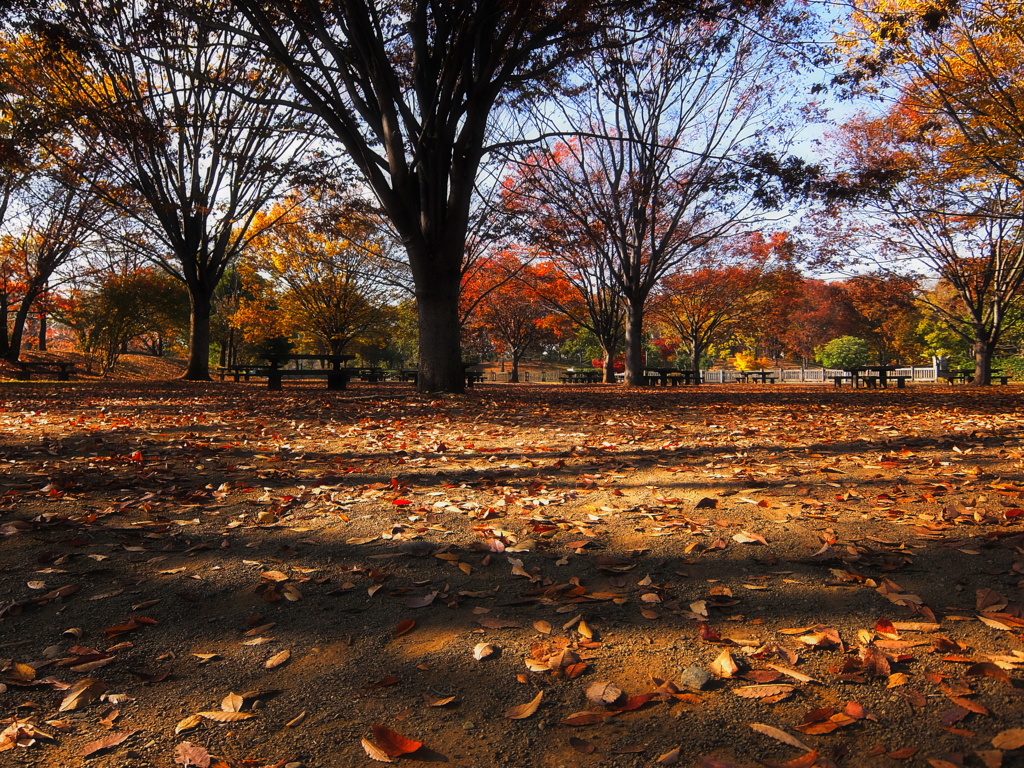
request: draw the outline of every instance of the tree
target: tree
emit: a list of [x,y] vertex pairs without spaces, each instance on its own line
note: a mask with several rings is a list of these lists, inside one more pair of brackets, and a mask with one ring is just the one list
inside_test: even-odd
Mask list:
[[69,150],[60,159],[39,150],[33,179],[17,191],[18,214],[14,221],[16,229],[0,236],[0,315],[3,325],[0,341],[0,354],[10,361],[16,361],[20,355],[25,327],[30,314],[51,288],[50,283],[59,269],[69,263],[81,250],[87,237],[93,234],[108,216],[109,211],[96,194],[91,176],[90,157],[82,157]]
[[502,110],[522,107],[528,97],[551,91],[569,63],[591,53],[597,31],[613,26],[627,32],[622,22],[637,12],[651,19],[666,14],[711,16],[721,13],[746,13],[760,3],[639,3],[629,0],[602,2],[567,0],[454,0],[356,0],[327,4],[311,0],[234,0],[271,56],[288,72],[301,98],[292,106],[317,116],[348,152],[402,239],[414,279],[419,320],[419,389],[460,392],[464,385],[460,347],[459,294],[474,185],[488,148],[489,132]]
[[[489,337],[493,347],[499,355],[507,355],[511,361],[510,382],[519,383],[519,363],[527,353],[546,342],[554,344],[564,323],[560,317],[552,315],[551,309],[538,292],[536,286],[545,282],[546,266],[524,264],[514,254],[505,251],[477,269],[470,283],[464,286],[463,301],[474,305],[465,332],[484,331]],[[481,296],[479,301],[474,301],[474,296]]]
[[910,271],[923,265],[957,291],[959,302],[952,312],[948,304],[932,305],[932,310],[945,315],[950,325],[971,344],[975,363],[974,385],[990,384],[990,363],[1009,316],[1021,302],[1024,291],[1024,246],[1019,191],[1011,182],[987,172],[949,163],[945,149],[917,131],[917,117],[898,105],[881,118],[850,121],[841,133],[844,191],[839,210],[855,212],[844,223],[847,241],[892,272]]
[[218,24],[190,19],[166,3],[74,0],[55,9],[42,20],[50,22],[51,46],[65,43],[63,64],[49,68],[50,91],[61,89],[81,116],[82,140],[92,142],[105,161],[103,190],[107,203],[142,226],[144,243],[157,263],[187,287],[191,304],[189,359],[185,379],[209,379],[210,317],[214,290],[230,264],[259,232],[254,226],[257,214],[300,169],[297,162],[311,140],[298,123],[296,113],[277,107],[287,92],[287,75],[231,30],[231,15],[223,5],[217,4]]
[[824,367],[834,369],[849,369],[865,365],[869,362],[871,354],[866,340],[851,336],[844,336],[832,340],[816,351],[815,357]]
[[917,281],[907,276],[882,273],[858,276],[845,281],[840,285],[856,315],[856,335],[867,340],[877,361],[884,365],[904,361],[916,351],[913,337],[920,320],[916,299],[918,292]]
[[74,292],[66,306],[57,316],[58,320],[72,328],[79,340],[79,344],[88,355],[99,351],[102,355],[101,366],[103,375],[111,371],[130,341],[152,334],[164,338],[188,327],[188,297],[183,284],[151,267],[122,274],[108,274],[101,277],[97,285],[91,289]]
[[848,58],[846,82],[877,93],[898,94],[899,103],[913,116],[924,133],[932,133],[944,151],[947,163],[961,167],[968,174],[990,173],[1024,191],[1024,80],[1021,76],[1021,63],[1024,59],[1024,26],[1018,4],[985,0],[960,0],[956,2],[920,2],[916,0],[857,0],[842,47]]
[[274,312],[279,313],[273,330],[262,329],[264,337],[305,333],[313,337],[320,351],[343,355],[355,340],[387,325],[393,295],[388,274],[392,269],[389,238],[375,218],[348,201],[320,193],[300,204],[290,203],[276,205],[254,222],[264,233],[253,240],[239,267],[243,285],[253,298],[243,299],[236,319],[252,318],[274,323]]
[[626,385],[643,384],[643,323],[648,301],[662,277],[717,241],[758,220],[789,191],[793,191],[806,168],[799,160],[779,161],[770,151],[788,123],[774,93],[783,83],[784,58],[778,46],[758,32],[725,20],[714,23],[675,25],[625,47],[606,46],[590,63],[585,80],[591,84],[561,117],[580,137],[525,156],[514,192],[536,211],[530,216],[541,239],[559,232],[565,241],[577,241],[604,262],[626,311]]
[[781,232],[766,238],[761,232],[713,243],[700,254],[700,263],[694,268],[677,270],[666,276],[657,292],[654,304],[654,316],[672,330],[688,350],[692,369],[697,370],[707,350],[713,345],[725,343],[744,330],[761,326],[762,313],[766,303],[767,278],[783,264],[793,265],[794,248],[789,233]]

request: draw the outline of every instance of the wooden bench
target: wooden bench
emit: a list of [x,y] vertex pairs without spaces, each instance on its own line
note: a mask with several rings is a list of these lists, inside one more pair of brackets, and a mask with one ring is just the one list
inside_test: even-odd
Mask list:
[[345,390],[349,381],[355,372],[353,369],[284,369],[271,367],[266,373],[268,385],[268,389],[276,391],[281,390],[284,378],[295,379],[325,379],[328,390]]
[[265,377],[270,369],[270,366],[250,365],[237,365],[233,366],[218,366],[217,373],[219,380],[223,381],[230,376],[236,382],[243,381],[249,381],[251,376],[261,377]]
[[887,381],[895,381],[897,388],[902,389],[906,388],[906,381],[912,378],[909,376],[889,376]]
[[847,375],[836,375],[834,376],[830,376],[834,383],[834,387],[841,388],[843,382],[849,382],[853,387],[854,383],[854,377]]
[[59,361],[19,361],[14,364],[20,368],[19,379],[30,380],[33,373],[40,374],[56,374],[57,381],[69,381],[71,372],[75,372],[74,363]]

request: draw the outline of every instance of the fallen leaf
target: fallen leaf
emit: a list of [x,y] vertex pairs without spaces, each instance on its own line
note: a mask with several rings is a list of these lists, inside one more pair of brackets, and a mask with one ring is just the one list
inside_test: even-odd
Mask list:
[[398,623],[395,628],[394,635],[396,638],[404,635],[411,631],[416,625],[415,619],[406,619]]
[[993,738],[991,744],[997,749],[1009,751],[1015,750],[1024,747],[1024,728],[1017,728],[1002,731]]
[[221,701],[221,710],[227,712],[237,712],[242,711],[244,704],[244,698],[232,692]]
[[373,724],[371,726],[377,746],[390,757],[394,757],[415,752],[423,746],[423,742],[410,739],[381,725]]
[[739,688],[733,689],[733,693],[742,697],[760,699],[771,696],[775,696],[783,694],[791,694],[795,688],[791,685],[783,684],[775,684],[773,685],[762,685],[744,686]]
[[495,657],[499,652],[499,648],[493,644],[483,643],[478,643],[474,648],[473,655],[476,660],[480,661]]
[[675,765],[679,760],[681,752],[681,747],[678,747],[662,755],[656,759],[656,763],[663,765]]
[[593,725],[604,722],[608,717],[612,717],[617,713],[611,712],[588,712],[584,711],[571,714],[560,722],[564,725],[577,726]]
[[174,762],[187,767],[194,766],[197,768],[209,768],[211,761],[211,757],[205,748],[188,742],[182,742],[176,747]]
[[538,691],[537,695],[530,701],[524,704],[518,705],[504,712],[503,716],[509,719],[523,719],[531,716],[536,712],[543,697],[543,691]]
[[285,726],[290,728],[297,727],[303,723],[307,719],[308,711],[305,710],[291,720],[286,723]]
[[264,665],[266,669],[273,669],[280,666],[289,660],[291,655],[289,650],[286,649],[276,654],[267,660]]
[[95,700],[107,690],[106,685],[97,679],[85,678],[72,685],[67,691],[59,707],[59,711],[68,711],[77,709]]
[[732,655],[728,650],[723,650],[715,660],[710,664],[710,671],[719,678],[731,678],[740,670]]
[[535,630],[543,634],[550,634],[552,630],[552,626],[548,621],[540,620],[533,623],[533,626]]
[[136,732],[135,730],[125,731],[125,732],[109,734],[102,738],[85,745],[79,753],[81,757],[89,757],[99,752],[114,748],[124,742]]
[[393,762],[391,758],[381,749],[365,738],[361,738],[361,743],[368,756],[374,760],[382,762]]
[[202,717],[216,722],[225,723],[231,723],[240,721],[250,719],[256,716],[254,713],[248,712],[203,711],[197,714]]
[[756,731],[789,745],[803,750],[808,752],[812,751],[811,748],[795,737],[779,729],[765,724],[757,723],[751,723],[750,727]]
[[605,706],[609,706],[613,705],[624,697],[623,691],[610,682],[603,682],[599,681],[591,684],[586,691],[586,696],[587,700],[594,704]]
[[456,696],[440,697],[435,697],[427,693],[423,693],[422,696],[427,706],[434,707],[440,707],[445,706],[456,701]]
[[175,734],[179,734],[186,731],[196,728],[202,721],[202,717],[197,714],[192,714],[180,721],[175,728]]

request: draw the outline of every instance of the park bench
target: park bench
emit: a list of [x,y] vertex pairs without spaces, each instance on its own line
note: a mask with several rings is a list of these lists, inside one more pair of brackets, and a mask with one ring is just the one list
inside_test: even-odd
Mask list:
[[249,381],[251,376],[262,377],[266,376],[271,367],[263,365],[235,365],[231,366],[218,366],[217,373],[219,380],[223,381],[230,376],[236,382],[243,381]]
[[835,375],[830,377],[834,383],[834,387],[841,388],[844,382],[849,382],[853,387],[855,379],[852,375]]
[[19,361],[14,364],[20,369],[18,378],[30,381],[32,374],[55,374],[58,381],[70,381],[70,373],[74,372],[74,363],[61,361]]

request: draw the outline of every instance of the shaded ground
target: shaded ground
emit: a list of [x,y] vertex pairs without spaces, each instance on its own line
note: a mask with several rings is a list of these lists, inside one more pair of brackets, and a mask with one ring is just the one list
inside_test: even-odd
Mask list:
[[[4,383],[0,392],[0,701],[7,761],[47,768],[84,761],[99,767],[227,763],[231,766],[364,766],[382,759],[470,766],[815,765],[1020,765],[1024,703],[1024,536],[1021,391],[916,387],[903,391],[836,391],[823,387],[720,387],[629,392],[613,387],[483,386],[462,397],[422,398],[403,385],[355,385],[340,394],[301,384],[273,394],[256,385],[100,384]],[[493,656],[474,658],[479,645],[494,645]]]

